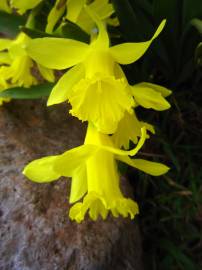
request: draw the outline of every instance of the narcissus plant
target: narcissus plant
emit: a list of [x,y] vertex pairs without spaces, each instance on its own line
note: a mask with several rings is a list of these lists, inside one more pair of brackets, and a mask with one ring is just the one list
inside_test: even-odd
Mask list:
[[[108,215],[135,218],[139,211],[137,203],[131,198],[127,198],[122,191],[118,166],[122,162],[136,169],[153,176],[159,176],[166,173],[170,168],[163,164],[134,157],[155,131],[153,125],[138,119],[136,109],[139,105],[145,109],[161,111],[169,109],[170,105],[166,98],[172,92],[166,88],[152,83],[142,82],[131,86],[121,66],[133,63],[141,58],[163,29],[166,21],[162,21],[153,35],[149,40],[141,42],[128,42],[111,46],[108,30],[109,23],[112,27],[119,25],[111,0],[56,0],[52,1],[32,0],[12,0],[8,1],[2,0],[0,4],[0,10],[9,13],[4,15],[10,18],[13,17],[18,21],[20,13],[24,18],[20,23],[27,19],[25,27],[11,29],[12,39],[0,38],[0,92],[10,89],[0,95],[0,105],[14,97],[28,97],[27,91],[34,98],[49,95],[47,106],[68,101],[71,105],[70,113],[82,121],[86,121],[88,126],[84,144],[69,150],[59,155],[48,156],[32,161],[25,167],[23,172],[26,177],[37,183],[47,183],[58,180],[62,176],[71,178],[71,188],[69,198],[70,205],[69,218],[79,223],[83,221],[87,215],[94,221],[99,217],[106,219]],[[32,94],[38,86],[31,87],[43,81],[55,82],[55,73],[59,79],[54,85],[47,83],[44,89],[40,84],[37,95]],[[22,95],[15,95],[20,87],[25,87]],[[47,7],[48,11],[43,22],[39,18],[41,14],[45,14]],[[131,143],[135,146],[131,151]],[[91,40],[86,43],[82,40]],[[63,70],[60,73],[54,70]],[[11,14],[17,12],[18,16]],[[48,91],[53,87],[51,93]],[[35,29],[36,25],[40,29]]]

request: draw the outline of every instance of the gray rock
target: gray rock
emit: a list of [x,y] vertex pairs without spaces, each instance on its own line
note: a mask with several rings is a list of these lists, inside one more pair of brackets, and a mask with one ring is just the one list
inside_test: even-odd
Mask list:
[[[69,208],[67,194],[69,193],[70,181],[64,178],[50,184],[36,184],[26,179],[21,173],[22,169],[29,161],[43,156],[60,153],[75,146],[82,144],[85,128],[77,119],[67,115],[67,108],[61,105],[51,108],[47,108],[44,101],[14,101],[0,108],[0,227],[0,270],[106,270],[111,269],[122,270],[142,270],[142,254],[140,234],[137,223],[127,219],[115,219],[111,217],[105,221],[100,220],[96,222],[88,220],[79,225],[69,220],[68,213]],[[123,179],[123,185],[126,192],[130,192],[127,181]]]

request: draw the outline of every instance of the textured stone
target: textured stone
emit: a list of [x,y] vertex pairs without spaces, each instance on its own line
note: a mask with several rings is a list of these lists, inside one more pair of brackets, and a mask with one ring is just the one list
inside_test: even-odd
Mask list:
[[[79,225],[68,220],[68,212],[69,208],[67,194],[69,193],[70,181],[64,178],[49,184],[36,184],[26,179],[21,173],[23,167],[31,160],[48,155],[61,153],[68,149],[81,144],[84,136],[85,128],[78,120],[68,115],[65,106],[58,106],[51,108],[47,108],[44,101],[13,101],[0,108],[0,225],[0,270],[106,270],[111,269],[122,270],[142,270],[141,245],[140,233],[136,222],[121,218],[117,219],[110,218],[106,221],[93,222],[88,220]],[[126,180],[122,180],[126,192],[131,192]]]

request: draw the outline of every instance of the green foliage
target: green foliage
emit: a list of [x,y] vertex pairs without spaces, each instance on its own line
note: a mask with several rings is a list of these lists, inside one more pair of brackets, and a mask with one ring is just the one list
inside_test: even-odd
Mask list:
[[17,15],[12,14],[8,14],[4,12],[0,11],[0,33],[1,33],[12,38],[16,36],[19,32],[19,27],[25,24],[25,18]]
[[90,39],[90,36],[83,30],[77,25],[69,21],[66,22],[61,24],[61,26],[53,33],[57,35],[57,36],[66,38],[73,39],[84,42],[89,43]]
[[51,37],[55,37],[55,36],[39,30],[32,29],[28,27],[23,26],[19,28],[21,29],[20,30],[33,39],[36,38]]
[[66,22],[60,26],[56,31],[51,34],[49,34],[43,31],[39,30],[32,29],[24,26],[20,27],[20,30],[25,33],[30,37],[34,39],[35,38],[51,37],[66,38],[72,39],[88,43],[90,39],[89,35],[85,32],[79,27],[75,24],[71,22]]
[[39,99],[43,97],[48,97],[53,87],[53,84],[51,83],[45,83],[47,84],[42,84],[34,86],[32,86],[29,88],[17,87],[11,88],[2,92],[0,92],[0,99],[2,96],[2,98],[21,99]]

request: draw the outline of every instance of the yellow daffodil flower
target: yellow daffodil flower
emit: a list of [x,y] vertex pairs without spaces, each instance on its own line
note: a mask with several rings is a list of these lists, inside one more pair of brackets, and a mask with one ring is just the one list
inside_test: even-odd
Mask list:
[[119,186],[119,176],[117,168],[116,160],[119,160],[147,173],[156,176],[162,175],[168,171],[168,167],[159,163],[138,159],[132,159],[128,156],[134,156],[143,145],[146,138],[146,131],[143,127],[141,137],[135,149],[128,151],[124,151],[114,147],[111,137],[98,132],[91,124],[89,124],[84,145],[80,146],[68,151],[61,155],[46,157],[33,161],[25,167],[23,172],[27,177],[33,181],[40,183],[50,182],[56,180],[61,176],[72,177],[71,191],[70,198],[70,203],[75,203],[83,197],[83,201],[73,205],[69,214],[71,219],[80,222],[84,219],[85,215],[88,211],[91,219],[96,220],[100,214],[103,219],[106,219],[109,210],[115,218],[120,215],[124,217],[130,216],[132,220],[138,212],[138,205],[132,200],[124,197]]
[[165,24],[165,19],[160,25],[151,39],[148,41],[137,43],[125,43],[110,47],[108,34],[103,24],[89,8],[86,9],[99,28],[99,35],[92,41],[90,45],[75,40],[59,38],[42,38],[33,40],[28,44],[27,49],[28,54],[37,62],[49,68],[59,70],[73,67],[64,74],[55,86],[52,91],[48,101],[48,105],[60,103],[68,100],[72,106],[71,114],[83,121],[88,121],[93,123],[99,131],[107,134],[114,133],[120,120],[121,120],[126,112],[130,113],[134,104],[134,100],[125,77],[121,75],[119,64],[129,64],[134,62],[142,56],[156,37],[160,34]]
[[[31,40],[25,33],[20,33],[15,40],[5,39],[0,39],[0,52],[1,50],[0,58],[0,62],[2,65],[0,68],[0,75],[5,81],[10,80],[12,84],[19,86],[29,87],[33,85],[37,84],[37,78],[32,74],[33,70],[34,64],[33,60],[29,57],[25,49],[26,44]],[[42,76],[47,80],[53,82],[54,80],[54,75],[52,70],[46,68],[39,64],[36,64]]]
[[12,11],[9,5],[7,0],[0,0],[0,10],[4,11],[8,13],[11,13]]
[[[112,138],[115,144],[118,148],[124,147],[124,149],[128,149],[130,141],[131,141],[135,144],[137,144],[138,139],[141,135],[141,129],[144,127],[149,131],[154,134],[155,132],[154,127],[151,125],[145,122],[139,121],[134,111],[131,113],[126,112],[124,116],[119,123],[116,131],[113,135]],[[150,137],[148,133],[146,137],[146,139]]]
[[19,14],[23,14],[28,10],[32,9],[37,6],[41,1],[42,3],[42,0],[10,0],[11,7],[15,8],[15,10],[16,8]]
[[[100,20],[104,21],[110,17],[114,12],[113,6],[109,2],[109,0],[95,0],[89,3],[89,1],[87,0],[56,0],[54,7],[53,7],[48,16],[48,20],[46,30],[47,33],[52,33],[53,29],[55,25],[62,16],[67,9],[67,13],[66,18],[70,21],[76,24],[82,28],[85,32],[91,33],[92,30],[95,25],[94,21],[92,19],[86,11],[85,6],[88,5],[88,6],[92,11],[98,15]],[[115,22],[111,20],[110,22]]]

